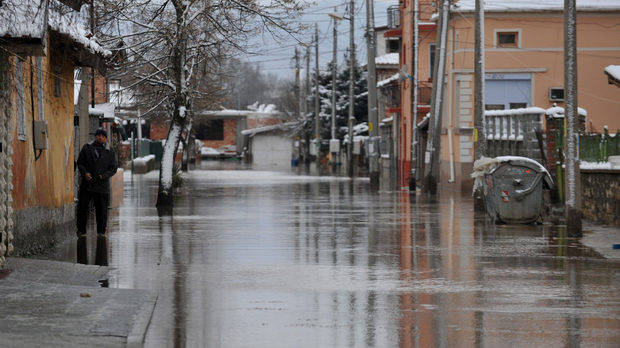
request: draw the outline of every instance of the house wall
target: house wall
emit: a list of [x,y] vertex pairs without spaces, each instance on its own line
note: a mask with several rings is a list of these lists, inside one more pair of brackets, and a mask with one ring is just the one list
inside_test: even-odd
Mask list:
[[[61,234],[72,233],[74,229],[74,192],[73,117],[74,113],[73,96],[74,63],[64,55],[65,50],[49,45],[48,57],[41,58],[41,75],[31,68],[31,63],[36,65],[36,57],[28,58],[22,64],[23,90],[23,99],[19,97],[18,86],[14,78],[12,82],[11,107],[11,120],[14,133],[13,142],[13,203],[15,226],[15,251],[17,255],[30,254],[44,249],[52,245]],[[40,120],[45,119],[48,123],[48,148],[40,153],[33,150],[33,119]],[[25,139],[18,136],[18,117],[20,117],[20,107],[24,111]],[[15,57],[10,57],[11,76],[16,76],[17,61]],[[56,75],[59,79],[60,87],[60,98],[54,95],[54,79]],[[40,87],[43,91],[41,100],[37,91]],[[43,112],[39,113],[42,105]]]
[[224,135],[222,140],[201,140],[204,146],[205,146],[217,149],[227,145],[232,146],[236,146],[237,136],[237,119],[225,119],[223,123],[223,131]]
[[[485,16],[485,67],[487,78],[499,79],[516,74],[529,80],[529,105],[544,108],[553,107],[554,101],[549,101],[549,88],[564,86],[563,15],[558,12],[508,14],[487,12]],[[473,156],[473,90],[475,86],[473,77],[474,49],[474,13],[453,13],[450,27],[447,64],[447,93],[443,124],[446,131],[442,137],[442,164],[441,183],[446,182],[449,175],[450,150],[448,144],[447,128],[452,128],[457,185],[467,185]],[[604,13],[579,13],[577,20],[578,70],[578,105],[588,111],[588,131],[590,123],[599,133],[606,124],[612,129],[620,128],[620,101],[616,87],[608,84],[604,71],[605,67],[620,59],[620,12],[609,11]],[[519,48],[497,48],[495,40],[497,31],[518,31]],[[557,106],[564,106],[564,102],[557,102]]]
[[[399,122],[399,144],[398,155],[399,159],[398,168],[398,187],[403,187],[408,185],[411,169],[412,156],[411,151],[413,121],[417,123],[425,116],[426,112],[417,113],[419,109],[414,112],[412,108],[413,102],[413,83],[408,79],[401,82],[401,99]],[[431,95],[427,92],[432,85],[432,77],[430,54],[430,45],[436,41],[436,29],[429,25],[431,16],[434,12],[435,8],[430,0],[419,0],[419,22],[418,67],[418,106],[426,105],[429,101]],[[414,35],[413,24],[414,18],[412,14],[417,13],[412,0],[401,2],[400,12],[401,16],[402,42],[399,67],[407,66],[407,72],[413,76],[414,56]]]
[[273,134],[256,134],[251,141],[251,147],[253,167],[258,169],[281,170],[290,170],[291,166],[291,161],[293,157],[293,144],[294,140],[285,136]]

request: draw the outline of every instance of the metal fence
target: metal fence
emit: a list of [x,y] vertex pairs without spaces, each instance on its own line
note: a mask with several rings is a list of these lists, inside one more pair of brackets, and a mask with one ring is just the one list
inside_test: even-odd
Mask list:
[[594,162],[607,162],[610,156],[620,155],[620,140],[618,136],[619,131],[614,135],[610,135],[606,128],[603,134],[599,134],[581,135],[579,141],[579,152],[581,161]]

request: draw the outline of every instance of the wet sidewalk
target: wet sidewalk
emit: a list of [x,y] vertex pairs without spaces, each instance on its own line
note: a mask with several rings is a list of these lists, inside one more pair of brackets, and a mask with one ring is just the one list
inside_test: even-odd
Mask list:
[[0,347],[34,347],[38,346],[53,347],[119,347],[123,346],[134,347],[143,345],[145,335],[156,301],[156,295],[146,290],[104,288],[107,282],[108,267],[44,260],[13,258],[8,258],[0,283],[0,325],[3,329],[0,335]]

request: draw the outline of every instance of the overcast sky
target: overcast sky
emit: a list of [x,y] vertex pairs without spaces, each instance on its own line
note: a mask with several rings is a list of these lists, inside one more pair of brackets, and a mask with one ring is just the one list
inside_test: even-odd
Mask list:
[[[324,70],[332,59],[333,51],[333,19],[327,15],[334,11],[334,7],[338,6],[338,12],[343,13],[348,7],[349,1],[339,0],[316,0],[317,4],[307,9],[301,20],[303,24],[311,26],[307,33],[295,36],[302,42],[311,42],[314,34],[314,22],[318,23],[319,29],[319,62],[320,70]],[[292,38],[284,42],[276,43],[268,38],[259,39],[260,49],[253,50],[254,54],[247,56],[246,60],[260,65],[265,72],[277,74],[281,78],[294,79],[294,52],[295,46],[299,47],[301,53],[305,55],[306,48],[301,46]],[[356,52],[358,62],[365,63],[367,55],[366,44],[364,36],[366,21],[366,2],[362,0],[355,0],[355,34],[357,48]],[[349,23],[346,19],[338,23],[338,61],[340,66],[343,60],[343,55],[349,44]],[[375,0],[375,26],[382,26],[387,24],[387,6],[398,4],[398,0]],[[311,70],[314,70],[314,47],[311,51]],[[302,60],[302,68],[306,61]]]

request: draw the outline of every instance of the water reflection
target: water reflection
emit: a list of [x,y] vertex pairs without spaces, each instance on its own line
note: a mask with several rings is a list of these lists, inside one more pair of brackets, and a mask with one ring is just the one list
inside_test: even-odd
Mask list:
[[614,346],[620,337],[619,263],[602,259],[574,239],[566,238],[563,230],[546,225],[507,226],[493,224],[474,212],[471,198],[445,195],[435,200],[402,192],[370,193],[368,180],[257,171],[231,166],[222,169],[209,162],[209,169],[191,172],[171,214],[160,215],[154,205],[157,189],[157,173],[126,177],[124,204],[109,221],[109,264],[114,268],[110,280],[111,287],[152,289],[159,296],[147,337],[147,347],[202,346],[287,347],[291,346],[358,347],[447,347]]
[[[106,236],[97,234],[96,239],[94,260],[92,260],[92,254],[90,260],[93,261],[91,264],[102,266],[108,266],[108,240]],[[88,245],[90,239],[92,247],[92,239],[87,236],[80,236],[76,242],[76,262],[82,264],[89,264]]]

